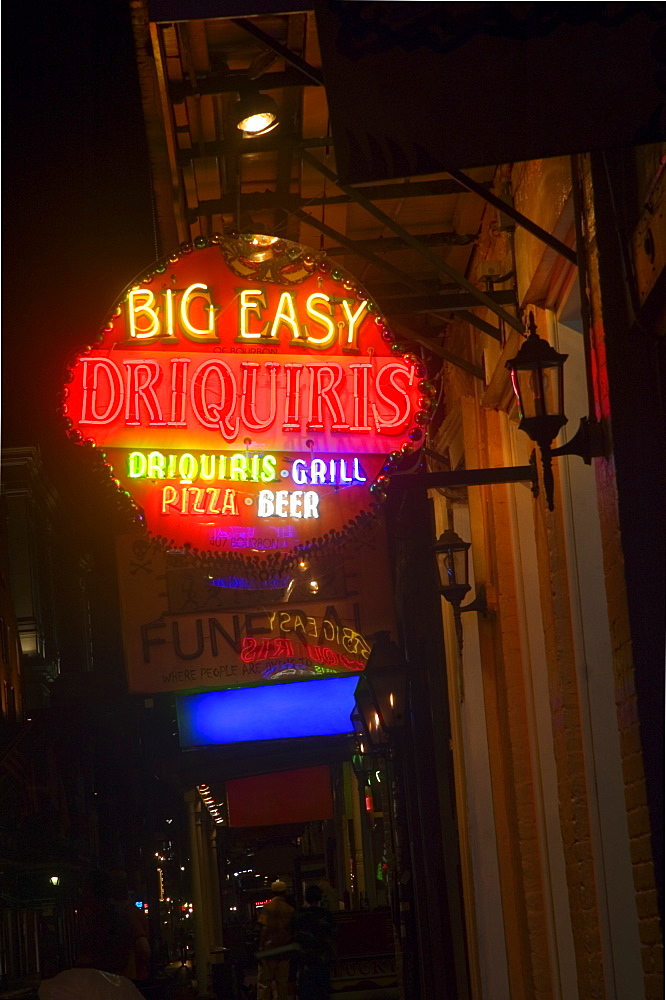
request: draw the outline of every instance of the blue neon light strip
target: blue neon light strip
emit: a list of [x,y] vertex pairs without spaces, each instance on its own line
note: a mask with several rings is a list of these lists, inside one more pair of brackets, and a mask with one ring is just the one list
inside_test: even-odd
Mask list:
[[354,732],[350,717],[354,707],[354,693],[358,680],[357,675],[286,683],[257,687],[229,689],[177,697],[178,721],[181,747],[344,734]]

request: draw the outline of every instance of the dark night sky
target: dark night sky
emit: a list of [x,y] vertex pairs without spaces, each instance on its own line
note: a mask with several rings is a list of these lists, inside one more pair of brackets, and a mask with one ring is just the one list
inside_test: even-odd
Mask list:
[[95,507],[96,492],[83,451],[69,442],[55,413],[65,361],[95,336],[115,298],[138,271],[147,266],[155,257],[151,204],[150,170],[144,133],[128,0],[97,0],[93,3],[48,1],[30,5],[10,4],[4,9],[4,225],[3,340],[3,447],[39,445],[48,471],[77,522]]

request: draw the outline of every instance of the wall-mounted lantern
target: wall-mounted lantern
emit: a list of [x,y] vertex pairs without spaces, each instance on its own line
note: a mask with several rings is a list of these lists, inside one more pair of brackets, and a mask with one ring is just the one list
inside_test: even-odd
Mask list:
[[528,324],[529,335],[515,357],[505,363],[509,370],[521,417],[519,426],[539,447],[542,459],[544,486],[549,510],[553,510],[553,491],[552,458],[568,454],[577,454],[589,465],[592,457],[598,457],[604,454],[603,443],[600,426],[586,418],[582,418],[579,430],[568,444],[556,449],[551,449],[551,444],[567,421],[563,406],[564,394],[563,365],[569,355],[559,353],[545,340],[538,336],[534,316],[530,312]]
[[355,693],[356,709],[352,717],[354,722],[360,726],[363,736],[372,747],[388,744],[392,736],[404,725],[407,674],[407,666],[398,648],[391,640],[388,632],[382,631],[373,636],[374,642],[364,672],[360,677]]
[[487,607],[483,588],[478,588],[477,597],[469,605],[461,606],[462,601],[470,590],[468,553],[471,543],[463,541],[457,533],[451,529],[447,529],[439,537],[434,547],[439,571],[441,595],[452,605],[459,653],[462,658],[463,646],[463,637],[461,617],[462,612],[475,611],[486,614]]

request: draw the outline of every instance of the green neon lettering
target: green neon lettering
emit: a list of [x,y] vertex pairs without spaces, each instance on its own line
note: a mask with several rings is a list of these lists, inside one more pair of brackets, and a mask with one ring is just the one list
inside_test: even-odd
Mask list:
[[261,470],[260,477],[262,482],[273,482],[276,478],[276,468],[277,460],[275,456],[270,454],[262,456]]
[[230,473],[229,478],[232,480],[247,480],[247,459],[245,454],[236,454],[231,456],[230,465]]
[[188,484],[197,478],[199,469],[198,463],[194,456],[189,453],[184,453],[180,458],[178,466],[178,470],[180,479],[183,484]]
[[131,452],[128,457],[128,476],[131,478],[142,478],[146,473],[147,460],[145,455],[141,452]]
[[147,474],[148,478],[166,478],[166,467],[167,459],[162,453],[155,451],[148,454],[148,463]]

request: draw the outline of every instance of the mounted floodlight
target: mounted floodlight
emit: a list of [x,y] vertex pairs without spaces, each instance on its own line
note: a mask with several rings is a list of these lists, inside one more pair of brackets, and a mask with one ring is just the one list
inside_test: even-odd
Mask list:
[[270,96],[257,92],[242,95],[234,107],[234,118],[237,128],[242,131],[244,135],[249,137],[263,135],[271,131],[279,124],[277,104]]

